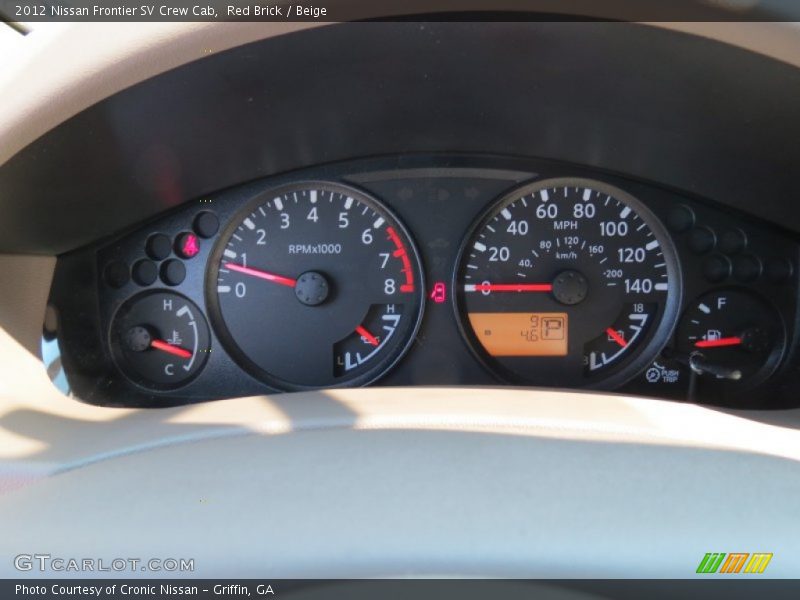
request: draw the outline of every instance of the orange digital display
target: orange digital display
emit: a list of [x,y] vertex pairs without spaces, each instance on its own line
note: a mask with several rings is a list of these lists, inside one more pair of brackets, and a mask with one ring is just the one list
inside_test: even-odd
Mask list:
[[477,338],[491,356],[566,356],[568,349],[568,313],[468,313],[468,318]]

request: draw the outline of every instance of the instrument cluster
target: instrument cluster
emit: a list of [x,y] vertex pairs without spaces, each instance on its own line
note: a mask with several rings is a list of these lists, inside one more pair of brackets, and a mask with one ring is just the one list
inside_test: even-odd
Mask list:
[[492,157],[408,156],[325,166],[247,184],[190,201],[167,214],[59,258],[49,306],[56,317],[44,336],[57,341],[71,393],[94,404],[155,407],[252,394],[363,385],[511,385],[616,391],[739,407],[777,408],[794,405],[798,394],[796,347],[798,242],[794,235],[708,200],[623,177],[559,163]]

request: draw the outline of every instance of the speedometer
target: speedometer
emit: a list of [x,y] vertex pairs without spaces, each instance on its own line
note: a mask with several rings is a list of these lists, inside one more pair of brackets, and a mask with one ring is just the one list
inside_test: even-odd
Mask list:
[[570,387],[612,387],[625,382],[654,359],[675,325],[681,293],[681,275],[674,248],[662,224],[641,202],[617,188],[595,180],[559,177],[518,188],[501,199],[482,216],[462,247],[454,282],[456,308],[462,331],[476,355],[501,378],[536,385]]
[[420,323],[424,289],[421,266],[415,246],[402,223],[379,202],[362,191],[335,183],[308,182],[275,189],[258,196],[234,216],[213,253],[207,283],[207,299],[214,327],[226,348],[247,371],[275,388],[287,390],[362,385],[380,377],[404,354]]

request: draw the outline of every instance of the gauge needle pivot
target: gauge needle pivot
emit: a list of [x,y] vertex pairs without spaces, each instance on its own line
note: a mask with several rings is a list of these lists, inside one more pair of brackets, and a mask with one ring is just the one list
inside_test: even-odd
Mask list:
[[230,270],[234,271],[282,285],[294,288],[297,282],[296,279],[286,277],[265,271],[256,269],[229,262],[224,264],[224,267]]
[[365,340],[370,344],[377,347],[380,343],[378,339],[369,332],[366,328],[360,325],[355,328],[355,332],[361,336]]
[[170,344],[163,340],[155,339],[150,342],[150,347],[158,350],[181,358],[188,359],[192,358],[192,352]]

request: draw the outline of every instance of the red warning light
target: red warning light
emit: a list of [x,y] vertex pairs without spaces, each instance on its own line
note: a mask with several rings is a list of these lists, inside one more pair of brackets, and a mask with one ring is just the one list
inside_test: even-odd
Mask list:
[[447,292],[446,284],[443,282],[435,282],[429,297],[436,303],[439,304],[446,302]]
[[181,236],[179,240],[179,254],[185,258],[191,258],[197,255],[200,250],[198,237],[191,233],[186,233]]

